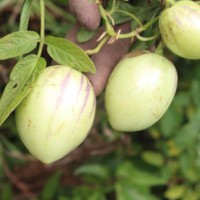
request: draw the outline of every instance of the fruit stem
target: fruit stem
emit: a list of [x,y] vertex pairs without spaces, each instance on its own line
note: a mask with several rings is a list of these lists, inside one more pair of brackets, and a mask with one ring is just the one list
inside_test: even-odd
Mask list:
[[97,47],[93,49],[89,49],[85,51],[88,55],[92,55],[98,53],[101,49],[105,43],[106,43],[109,38],[107,35],[106,37],[104,37],[101,41],[97,46]]
[[[140,33],[144,31],[157,21],[159,18],[159,16],[156,17],[144,25],[131,32],[123,34],[119,34],[118,37],[120,39],[134,37]],[[117,35],[117,34],[118,33],[114,34]]]
[[[135,30],[128,33],[120,34],[116,32],[115,31],[112,25],[110,24],[109,17],[109,15],[111,19],[112,18],[103,7],[101,3],[98,4],[101,14],[102,17],[105,21],[105,23],[107,34],[112,37],[118,39],[132,38],[139,34],[140,33],[144,31],[157,21],[159,18],[159,16],[158,16],[154,18],[150,21],[144,25],[143,26],[141,22],[135,15],[131,14],[128,14],[130,16],[134,19],[135,19],[137,23],[138,23],[140,27]],[[122,13],[123,11],[116,10],[118,11],[116,12],[120,12]],[[126,12],[123,14],[127,14],[128,13]]]
[[156,39],[159,35],[159,34],[147,37],[144,37],[138,34],[137,33],[136,38],[139,40],[145,42],[146,41],[150,41]]
[[114,21],[112,21],[112,18],[103,7],[101,3],[99,4],[98,5],[102,18],[105,20],[106,24],[104,25],[106,25],[106,29],[110,31],[111,32],[115,32],[113,27],[112,26],[109,21],[109,17],[114,25]]
[[163,41],[160,41],[154,52],[155,53],[161,55],[163,55],[163,53],[165,45]]
[[166,8],[170,7],[175,3],[177,2],[174,0],[166,0]]
[[44,44],[45,36],[45,7],[44,0],[40,0],[40,12],[41,18],[40,33],[40,43],[39,47],[38,54],[37,54],[39,58],[41,56]]

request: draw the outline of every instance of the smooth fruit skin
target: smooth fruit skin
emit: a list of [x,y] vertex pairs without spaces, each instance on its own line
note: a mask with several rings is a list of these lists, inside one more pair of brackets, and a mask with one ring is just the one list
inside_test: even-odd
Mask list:
[[67,66],[54,66],[50,67],[47,67],[39,77],[34,86],[31,93],[28,95],[16,109],[16,124],[20,138],[29,151],[38,159],[45,163],[51,163],[63,157],[77,147],[86,137],[93,123],[96,106],[96,98],[94,94],[93,89],[87,78],[81,73]]
[[115,130],[128,132],[133,131],[137,131],[145,129],[151,126],[159,120],[163,115],[166,111],[170,104],[175,94],[177,86],[177,73],[175,68],[173,64],[169,60],[162,56],[157,54],[151,53],[147,53],[131,58],[125,58],[120,61],[112,73],[110,77],[106,88],[105,95],[105,106],[108,118],[111,125]]
[[179,1],[172,5],[172,7],[168,8],[162,12],[160,17],[159,20],[159,24],[160,32],[164,42],[169,49],[174,53],[179,56],[188,59],[200,59],[200,6],[196,3],[191,1],[183,0],[184,1]]

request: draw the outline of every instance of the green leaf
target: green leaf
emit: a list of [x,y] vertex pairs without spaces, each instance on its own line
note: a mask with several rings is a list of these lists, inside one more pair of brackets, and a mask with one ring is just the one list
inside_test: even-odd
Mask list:
[[91,187],[86,184],[83,184],[79,186],[77,186],[74,188],[72,196],[68,195],[68,199],[71,200],[106,200],[107,198],[105,197],[106,193],[106,191],[104,191],[108,188],[103,185],[103,187],[99,187],[100,185],[99,186],[96,182],[95,185],[99,188],[95,189]]
[[186,187],[183,185],[177,185],[170,187],[165,193],[165,197],[168,199],[173,200],[180,199],[185,196]]
[[102,194],[102,192],[98,190],[94,190],[89,193],[90,194],[87,198],[87,200],[106,200],[106,198],[104,194]]
[[93,63],[91,60],[84,51],[71,42],[65,39],[55,37],[51,36],[47,36],[49,37],[46,37],[47,50],[49,54],[54,60],[60,64],[69,66],[70,67],[83,72],[92,72],[94,73],[96,71]]
[[13,199],[13,194],[12,187],[11,183],[6,183],[5,185],[5,183],[1,185],[3,186],[0,193],[0,199],[3,200]]
[[162,167],[164,163],[164,158],[162,154],[157,152],[151,151],[144,151],[141,156],[142,156],[143,160],[150,164],[158,167]]
[[184,110],[186,106],[190,103],[189,101],[189,97],[188,93],[180,92],[178,92],[174,98],[172,104],[164,115],[159,122],[159,123],[161,130],[162,135],[166,137],[172,137],[182,125],[182,123],[184,119]]
[[37,42],[38,42],[40,37],[38,33],[37,32],[29,31],[17,31],[19,32],[14,32],[10,34],[9,34],[4,37],[0,39],[0,60],[2,60],[16,57],[28,53],[37,47]]
[[31,8],[33,0],[25,0],[21,13],[20,20],[20,26],[19,30],[22,31],[26,31],[28,27],[29,18],[31,10]]
[[194,191],[190,189],[189,191],[188,189],[183,199],[181,200],[199,200],[199,196],[198,193],[197,193]]
[[175,107],[175,106],[172,105],[167,111],[160,121],[159,123],[161,128],[161,132],[165,137],[169,137],[173,135],[180,126],[182,121],[183,121],[183,110]]
[[59,186],[61,175],[61,171],[56,172],[51,178],[50,176],[50,178],[47,182],[41,194],[41,199],[46,200],[56,199],[55,198],[56,193],[59,188]]
[[180,171],[184,178],[190,182],[191,183],[198,183],[200,178],[200,167],[198,163],[199,157],[200,156],[194,156],[196,157],[191,156],[188,152],[184,152],[180,157],[179,161],[180,163]]
[[119,182],[118,182],[115,187],[116,191],[116,196],[117,198],[115,199],[120,200],[158,200],[158,199],[148,192],[146,192],[142,190],[139,188],[126,184],[122,184]]
[[96,164],[90,164],[86,165],[83,165],[78,168],[75,172],[75,174],[79,175],[81,174],[90,175],[94,175],[94,176],[106,179],[108,176],[108,172],[106,168],[104,166]]
[[199,94],[200,86],[200,81],[196,79],[194,79],[191,83],[191,88],[190,93],[191,91],[191,96],[196,106],[200,106],[200,98]]
[[45,60],[35,55],[30,55],[26,57],[25,57],[18,62],[15,66],[10,76],[10,80],[6,87],[0,100],[0,125],[3,123],[13,110],[14,110],[27,94],[31,91],[31,87],[37,79],[41,71],[45,68],[46,64]]
[[77,41],[81,43],[84,42],[85,42],[91,39],[96,33],[95,31],[90,31],[82,27],[79,31],[77,35]]
[[173,139],[174,142],[179,149],[183,150],[193,146],[196,141],[198,136],[199,130],[198,124],[196,124],[191,122],[182,126],[177,132]]
[[6,137],[3,136],[5,135],[0,135],[0,138],[1,142],[4,146],[5,147],[10,151],[8,152],[20,152],[20,151],[17,146],[16,144],[11,141]]
[[[134,5],[128,4],[125,2],[120,2],[120,4],[118,4],[117,11],[125,11],[125,13],[115,12],[113,12],[112,17],[115,23],[115,24],[119,24],[130,20],[132,19],[131,16],[127,15],[127,13],[134,13],[137,17],[139,14],[140,9],[141,8],[137,7],[132,6]],[[112,3],[113,5],[112,1],[109,1],[108,3],[108,7],[111,9],[112,7]]]
[[117,171],[117,176],[119,179],[123,179],[125,182],[133,184],[140,186],[150,186],[161,185],[166,184],[167,180],[166,178],[160,176],[160,174],[152,173],[151,171],[139,169],[139,168],[135,166],[129,161],[122,163],[119,167]]
[[[4,177],[3,168],[3,145],[1,141],[0,146],[0,173],[1,171],[0,176],[1,181],[3,177]],[[0,134],[0,138],[1,140],[1,136]]]

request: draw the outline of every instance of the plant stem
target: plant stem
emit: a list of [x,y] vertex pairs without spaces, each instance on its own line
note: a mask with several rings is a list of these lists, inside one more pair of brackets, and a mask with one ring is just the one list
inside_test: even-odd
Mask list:
[[166,0],[166,8],[171,6],[177,1],[174,0]]
[[38,53],[38,57],[39,57],[41,56],[44,44],[45,36],[45,7],[44,0],[40,0],[40,10],[41,18],[40,33],[40,43]]
[[159,34],[147,37],[144,37],[138,34],[136,34],[136,38],[141,41],[146,42],[144,41],[148,41],[156,39],[159,35]]
[[[140,33],[144,31],[148,28],[159,19],[159,15],[158,17],[156,17],[141,27],[140,27],[137,29],[128,33],[123,34],[119,34],[118,37],[120,39],[122,39],[134,37]],[[118,34],[116,32],[112,32],[107,30],[108,34],[109,35],[114,37]]]
[[114,32],[115,33],[113,26],[109,23],[109,21],[108,16],[106,10],[103,8],[102,4],[99,4],[99,9],[101,13],[102,18],[105,20],[106,24],[105,23],[106,29],[109,35],[109,32]]
[[88,55],[92,55],[98,53],[101,49],[105,43],[106,43],[109,38],[108,36],[107,36],[103,38],[96,48],[92,49],[89,49],[85,51]]
[[[122,34],[120,34],[116,33],[113,27],[110,23],[108,17],[108,15],[106,11],[100,3],[99,5],[98,4],[99,8],[102,17],[105,21],[105,23],[107,34],[112,37],[117,37],[118,39],[122,39],[134,37],[140,33],[144,31],[157,21],[159,18],[159,16],[158,16],[151,20],[147,23],[144,25],[142,25],[139,19],[135,16],[131,14],[128,14],[130,16],[136,20],[136,22],[141,26],[135,30],[128,33]],[[123,11],[116,10],[119,12],[123,13]],[[168,0],[171,1],[175,1],[173,0]],[[125,14],[127,14],[125,11],[124,15]]]
[[163,55],[163,53],[165,46],[164,42],[161,40],[158,45],[154,52],[160,55]]

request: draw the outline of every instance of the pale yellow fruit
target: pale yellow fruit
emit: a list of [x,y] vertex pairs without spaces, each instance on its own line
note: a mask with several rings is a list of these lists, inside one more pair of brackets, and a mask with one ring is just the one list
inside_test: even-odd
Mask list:
[[159,24],[160,32],[164,42],[169,49],[174,53],[179,56],[188,59],[200,59],[200,7],[197,3],[192,1],[183,0],[177,2],[170,7],[163,11],[161,15],[159,20]]
[[169,60],[162,56],[152,53],[147,53],[135,57],[129,58],[125,58],[121,60],[112,73],[110,77],[106,88],[105,95],[105,105],[108,118],[110,123],[113,128],[119,131],[137,131],[145,129],[151,126],[159,120],[163,115],[166,111],[174,97],[177,86],[177,73],[175,68],[173,64]]
[[83,142],[92,126],[95,114],[96,100],[92,87],[87,78],[81,73],[67,66],[53,66],[47,68],[42,72],[28,96],[21,103],[16,110],[16,123],[20,138],[29,151],[38,159],[45,163],[51,163],[61,158],[70,152]]

